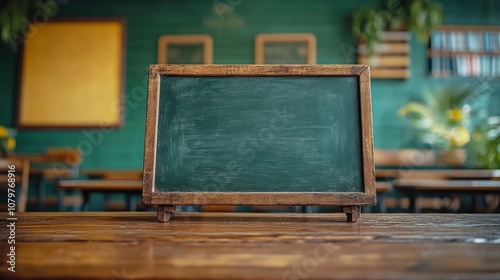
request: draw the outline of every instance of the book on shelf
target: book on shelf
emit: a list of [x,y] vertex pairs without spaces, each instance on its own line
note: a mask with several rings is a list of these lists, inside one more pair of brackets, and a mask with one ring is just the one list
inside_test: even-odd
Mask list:
[[429,59],[431,75],[437,77],[449,76],[470,77],[500,77],[500,29],[490,28],[465,28],[447,28],[442,30],[438,30],[432,33],[430,42]]
[[436,77],[447,76],[474,77],[500,77],[500,56],[476,55],[463,55],[461,56],[434,56],[430,57],[431,69],[431,75]]

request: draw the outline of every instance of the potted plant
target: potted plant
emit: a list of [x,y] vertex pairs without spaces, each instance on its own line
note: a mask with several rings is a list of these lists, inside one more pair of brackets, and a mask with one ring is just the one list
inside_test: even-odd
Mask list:
[[481,168],[494,169],[500,169],[500,117],[489,117],[478,125],[474,130],[473,135],[473,139],[471,147],[475,158],[475,162],[477,166]]
[[408,2],[407,15],[407,24],[410,31],[414,33],[416,37],[420,42],[427,43],[432,33],[435,29],[441,25],[442,17],[442,9],[439,4],[433,3],[427,0],[412,0]]
[[441,24],[442,18],[442,9],[440,5],[426,0],[385,0],[385,7],[381,9],[377,9],[370,7],[363,7],[354,12],[352,16],[352,34],[366,45],[366,52],[369,57],[376,54],[377,45],[381,43],[383,32],[387,30],[408,30],[415,33],[417,39],[423,43],[427,42],[432,32]]
[[55,1],[43,1],[21,0],[5,0],[0,2],[0,37],[3,42],[15,48],[17,42],[19,38],[23,38],[23,34],[27,31],[28,25],[32,16],[38,12],[42,12],[46,15],[51,16],[56,12],[58,3]]
[[465,87],[461,88],[452,86],[443,88],[439,90],[427,91],[422,102],[410,102],[401,108],[398,113],[403,117],[408,117],[411,121],[411,126],[417,130],[420,139],[423,143],[431,146],[440,152],[438,157],[443,164],[447,165],[456,166],[463,165],[467,159],[467,155],[464,146],[471,141],[471,133],[470,129],[471,117],[479,108],[475,103],[479,102],[480,98],[472,98],[476,92],[473,87]]
[[352,34],[365,44],[366,48],[366,52],[368,56],[372,56],[375,54],[375,50],[377,46],[382,40],[382,33],[386,28],[389,17],[389,13],[385,11],[381,10],[377,10],[371,7],[363,7],[353,13]]

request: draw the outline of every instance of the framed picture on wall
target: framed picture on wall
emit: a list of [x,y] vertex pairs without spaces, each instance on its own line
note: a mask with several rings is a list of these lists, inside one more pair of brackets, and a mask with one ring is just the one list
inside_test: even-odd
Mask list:
[[255,39],[255,64],[316,64],[316,37],[312,34],[258,34]]
[[165,35],[160,37],[158,43],[158,64],[212,64],[213,60],[213,42],[211,36],[203,34],[201,35]]
[[36,34],[24,42],[22,57],[16,121],[19,128],[65,128],[118,127],[122,125],[123,87],[124,79],[125,33],[125,24],[123,20],[117,19],[107,20],[86,20],[54,21],[46,24],[30,25],[30,34]]

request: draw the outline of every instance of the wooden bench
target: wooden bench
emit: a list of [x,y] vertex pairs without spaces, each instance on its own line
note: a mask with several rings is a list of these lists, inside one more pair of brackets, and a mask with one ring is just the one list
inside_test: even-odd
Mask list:
[[135,211],[135,205],[132,201],[132,196],[136,194],[141,194],[142,188],[142,180],[62,180],[58,182],[59,198],[59,203],[58,207],[59,211],[63,210],[64,205],[61,203],[64,199],[66,192],[76,190],[81,191],[83,199],[80,209],[81,211],[85,211],[89,209],[89,204],[91,193],[123,193],[126,197],[126,209],[130,211]]
[[474,194],[472,195],[481,194],[487,194],[500,193],[500,180],[450,180],[428,179],[409,179],[401,178],[403,179],[398,179],[393,182],[394,188],[408,196],[410,204],[409,205],[409,211],[413,213],[418,212],[416,201],[419,195],[424,194],[432,195],[441,194]]

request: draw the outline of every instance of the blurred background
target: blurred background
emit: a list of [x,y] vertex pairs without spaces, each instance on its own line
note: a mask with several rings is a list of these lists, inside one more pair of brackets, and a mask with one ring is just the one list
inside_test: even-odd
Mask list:
[[[473,212],[498,211],[499,172],[500,94],[500,1],[492,0],[377,1],[285,0],[145,1],[121,0],[8,1],[2,0],[0,18],[2,42],[0,47],[0,132],[4,162],[18,160],[18,178],[25,170],[25,197],[21,199],[27,210],[96,210],[145,209],[139,204],[141,171],[143,162],[148,65],[158,63],[193,63],[244,64],[265,63],[370,64],[372,69],[371,85],[375,152],[381,194],[387,194],[380,207],[368,211],[426,211],[458,211]],[[437,185],[437,193],[423,193],[415,207],[404,186],[427,185]],[[318,208],[307,207],[298,209],[266,209],[262,211],[323,211]],[[461,189],[475,186],[492,188],[475,192]],[[450,192],[439,189],[442,184],[456,185]],[[426,182],[404,182],[424,178]],[[222,207],[211,210],[235,210]],[[475,170],[487,173],[466,173]],[[410,175],[408,170],[418,170]]]

